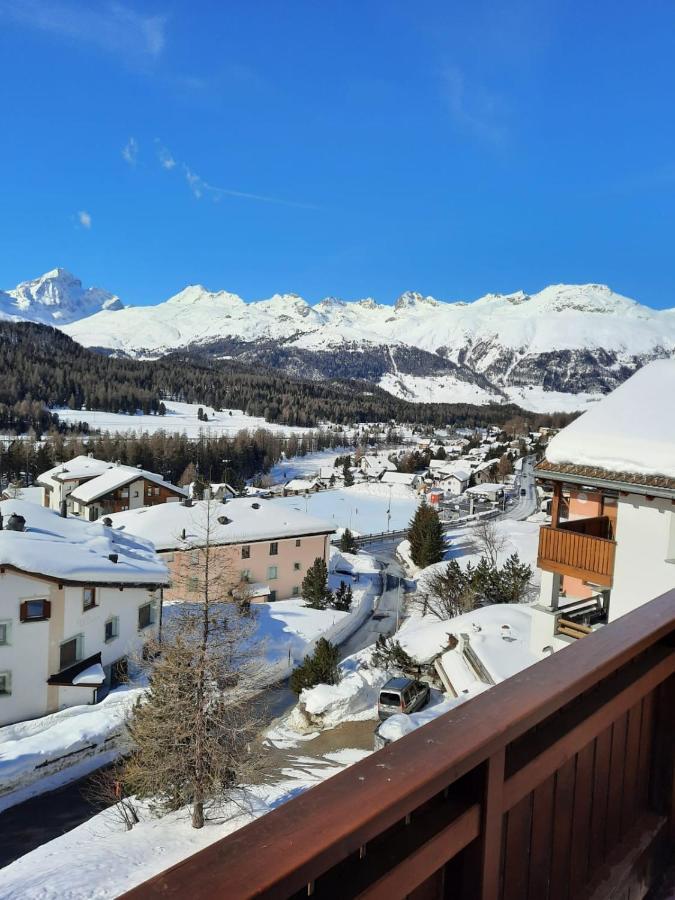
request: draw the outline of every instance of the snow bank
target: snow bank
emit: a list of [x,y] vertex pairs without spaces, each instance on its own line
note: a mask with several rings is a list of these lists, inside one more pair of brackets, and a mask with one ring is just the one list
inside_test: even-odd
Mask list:
[[379,737],[385,744],[394,741],[452,710],[473,697],[483,692],[489,686],[477,683],[474,689],[457,697],[448,698],[437,702],[428,704],[424,709],[410,715],[399,714],[390,717],[380,725],[377,731]]
[[546,451],[546,459],[553,464],[570,463],[644,475],[661,475],[675,479],[675,418],[667,407],[675,393],[675,358],[652,361],[551,439]]

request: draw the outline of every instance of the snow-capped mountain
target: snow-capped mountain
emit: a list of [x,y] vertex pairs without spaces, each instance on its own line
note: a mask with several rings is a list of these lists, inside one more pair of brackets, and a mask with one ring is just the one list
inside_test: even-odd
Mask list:
[[0,291],[0,318],[22,321],[29,321],[51,325],[63,325],[92,315],[104,309],[120,310],[124,307],[118,297],[104,290],[95,287],[83,288],[82,282],[64,269],[56,268],[36,279],[20,283],[16,288],[6,291]]
[[[219,358],[229,357],[311,378],[355,378],[368,380],[405,399],[423,402],[485,402],[512,400],[527,408],[545,411],[577,409],[618,385],[648,360],[675,354],[675,310],[656,311],[598,284],[548,286],[538,293],[488,294],[473,302],[440,300],[412,292],[403,293],[393,305],[378,304],[371,298],[349,302],[331,296],[312,306],[297,294],[277,294],[268,299],[248,303],[235,294],[193,284],[160,305],[124,308],[116,297],[93,288],[83,291],[80,282],[60,269],[11,291],[13,316],[56,324],[82,345],[122,355],[152,358],[185,348]],[[54,281],[76,286],[68,291],[40,287]],[[28,298],[24,308],[19,308],[19,298]]]

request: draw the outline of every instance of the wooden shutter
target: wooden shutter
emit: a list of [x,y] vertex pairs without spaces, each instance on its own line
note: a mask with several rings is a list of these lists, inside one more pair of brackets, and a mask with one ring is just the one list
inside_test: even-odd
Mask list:
[[45,599],[44,604],[44,614],[43,618],[48,620],[51,616],[51,601]]
[[27,621],[27,602],[25,601],[20,604],[20,621],[23,622]]

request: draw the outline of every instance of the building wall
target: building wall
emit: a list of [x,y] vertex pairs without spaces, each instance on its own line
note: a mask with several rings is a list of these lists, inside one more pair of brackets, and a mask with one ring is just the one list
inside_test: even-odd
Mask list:
[[[299,593],[304,575],[318,556],[328,563],[329,542],[327,535],[315,535],[306,537],[278,539],[278,555],[270,556],[269,550],[271,541],[250,542],[250,558],[242,559],[242,544],[211,547],[211,561],[227,587],[239,585],[245,570],[250,572],[248,580],[252,583],[259,582],[267,585],[276,592],[276,600],[287,599],[294,595],[293,588],[297,588]],[[186,599],[198,595],[200,583],[203,584],[203,550],[182,550],[159,554],[170,569],[171,586],[163,592],[166,600]],[[277,577],[271,580],[268,569],[272,566],[277,566]]]
[[656,498],[652,500],[636,495],[619,498],[616,531],[617,543],[613,586],[610,596],[609,617],[611,621],[668,590],[675,588],[675,564],[672,560],[675,508],[670,500]]
[[[156,634],[159,610],[157,605],[154,625],[142,632],[138,631],[138,609],[151,595],[146,588],[97,588],[97,606],[84,612],[82,587],[65,586],[13,572],[6,571],[0,578],[0,621],[10,623],[10,644],[0,647],[0,672],[10,671],[12,676],[12,692],[10,696],[0,695],[0,725],[37,717],[70,705],[90,703],[94,697],[93,689],[49,686],[46,679],[59,671],[60,643],[81,634],[83,658],[101,652],[104,666],[140,650],[150,633]],[[48,621],[20,622],[20,604],[27,599],[45,599],[51,601],[51,615]],[[105,621],[113,615],[119,619],[119,636],[106,645],[104,631]]]

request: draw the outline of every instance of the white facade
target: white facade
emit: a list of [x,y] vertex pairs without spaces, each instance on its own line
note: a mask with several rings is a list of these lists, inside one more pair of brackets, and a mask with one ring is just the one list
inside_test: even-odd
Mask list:
[[[0,674],[5,675],[5,692],[0,693],[0,726],[44,715],[69,706],[96,702],[96,687],[90,686],[48,685],[48,679],[60,672],[60,644],[77,638],[77,657],[82,661],[100,652],[106,678],[110,679],[112,665],[122,659],[136,655],[151,635],[156,635],[159,619],[160,594],[145,587],[116,586],[112,587],[95,586],[95,606],[85,611],[83,586],[63,585],[19,572],[7,570],[0,576],[0,625],[5,626],[0,632],[6,643],[0,643]],[[49,619],[21,622],[21,604],[30,600],[47,600],[50,605]],[[151,624],[139,630],[139,608],[152,603]],[[106,622],[114,620],[113,637],[106,641]]]
[[619,498],[616,531],[616,550],[613,585],[610,596],[608,621],[611,621],[675,587],[675,507],[671,500],[654,498],[650,500],[643,496],[633,494]]

